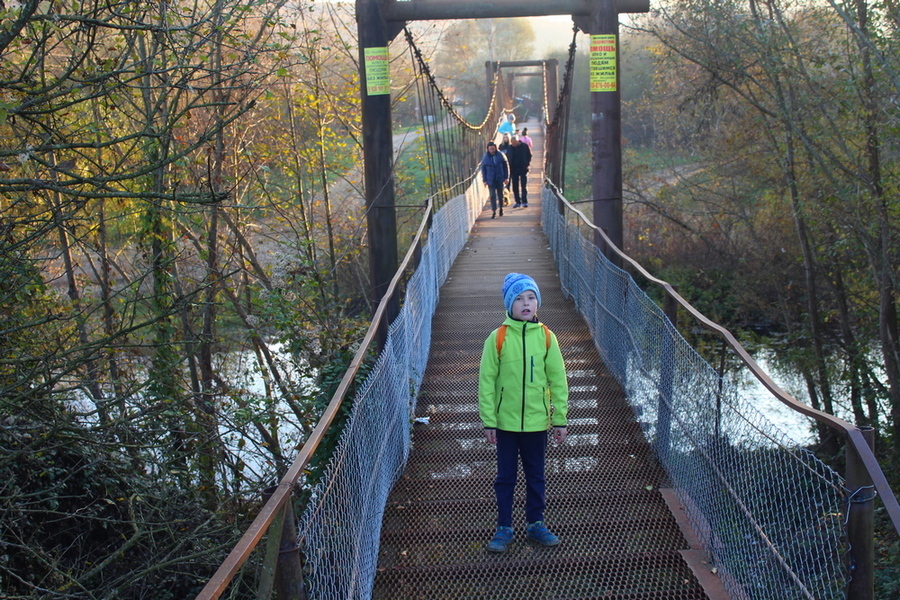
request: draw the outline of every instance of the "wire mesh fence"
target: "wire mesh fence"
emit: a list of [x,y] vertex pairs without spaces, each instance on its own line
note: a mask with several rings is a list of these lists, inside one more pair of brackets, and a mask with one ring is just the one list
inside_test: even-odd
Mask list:
[[333,599],[370,598],[378,556],[380,531],[387,495],[405,465],[410,449],[410,435],[417,396],[427,362],[431,336],[431,319],[439,299],[439,289],[485,201],[485,189],[475,177],[465,194],[453,199],[436,213],[416,271],[408,283],[403,308],[390,327],[386,344],[375,365],[353,400],[350,417],[320,482],[312,491],[309,502],[299,521],[299,541],[305,557],[306,584],[310,597],[318,600]]
[[637,285],[630,275],[610,262],[594,244],[580,233],[577,220],[560,213],[555,192],[545,187],[542,200],[544,229],[556,259],[562,286],[588,324],[601,357],[625,391],[637,419],[665,469],[703,546],[715,561],[719,575],[732,597],[775,600],[844,598],[848,574],[845,565],[848,548],[844,533],[845,497],[842,477],[781,431],[755,408],[747,395],[727,382],[687,343],[657,305]]

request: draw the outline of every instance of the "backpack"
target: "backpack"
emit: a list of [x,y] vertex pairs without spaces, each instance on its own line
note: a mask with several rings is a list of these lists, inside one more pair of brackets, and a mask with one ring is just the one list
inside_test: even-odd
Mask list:
[[[502,347],[506,337],[507,325],[503,324],[498,329],[496,340],[496,346],[498,358],[499,358]],[[548,351],[551,344],[551,333],[548,327],[542,323],[545,332],[546,340],[546,347]]]

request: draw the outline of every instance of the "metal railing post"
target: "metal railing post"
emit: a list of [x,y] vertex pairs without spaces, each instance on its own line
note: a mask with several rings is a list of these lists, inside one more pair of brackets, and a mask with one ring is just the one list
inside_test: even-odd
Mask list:
[[[849,544],[849,562],[850,580],[847,587],[847,600],[874,600],[874,499],[876,495],[873,481],[860,456],[852,444],[846,443],[846,487],[848,492],[847,505],[847,533]],[[869,426],[858,427],[870,449],[874,449],[874,428]]]
[[297,523],[292,502],[290,500],[283,505],[283,515],[278,558],[276,565],[276,577],[275,581],[276,595],[277,600],[308,600],[303,577],[303,566],[298,537]]
[[728,346],[727,341],[723,339],[721,343],[720,359],[718,371],[718,379],[715,400],[715,437],[717,444],[721,437],[722,398],[724,385],[724,379],[726,367],[726,362]]
[[[657,451],[660,462],[667,464],[670,445],[671,423],[671,411],[669,403],[673,397],[674,363],[673,359],[675,342],[672,336],[664,327],[663,334],[663,339],[660,345],[660,375],[658,387],[657,430]],[[667,294],[664,303],[664,314],[672,325],[673,329],[677,330],[677,303],[674,298]]]
[[[276,600],[308,600],[303,577],[302,562],[299,544],[297,523],[291,499],[289,497],[273,520],[268,532],[268,538],[265,545],[266,550],[257,590],[257,600],[270,600],[274,588]],[[278,486],[273,486],[264,491],[263,498],[266,503]]]

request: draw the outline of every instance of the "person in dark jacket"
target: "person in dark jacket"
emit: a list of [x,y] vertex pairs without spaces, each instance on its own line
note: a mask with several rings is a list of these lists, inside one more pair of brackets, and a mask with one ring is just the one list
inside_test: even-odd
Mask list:
[[496,218],[498,206],[500,215],[503,216],[503,190],[509,180],[509,167],[506,156],[498,150],[495,142],[491,141],[487,143],[487,150],[480,164],[482,179],[485,185],[489,187],[492,218]]
[[510,138],[508,134],[503,134],[498,149],[502,153],[506,154],[506,153],[510,146]]
[[506,153],[510,171],[510,177],[512,181],[512,189],[515,201],[514,208],[523,207],[528,207],[527,194],[527,175],[529,170],[532,153],[530,147],[519,140],[518,136],[511,136],[510,145]]
[[518,466],[521,461],[526,483],[525,506],[526,538],[545,546],[556,546],[560,539],[544,525],[544,510],[546,505],[545,460],[548,432],[551,427],[554,442],[563,444],[567,438],[568,386],[565,364],[556,335],[538,320],[537,313],[541,303],[540,291],[534,279],[525,274],[511,273],[505,277],[501,292],[506,310],[506,317],[502,325],[491,333],[485,341],[480,364],[478,394],[480,418],[483,424],[487,442],[496,446],[497,470],[494,486],[497,504],[497,529],[486,550],[493,552],[504,552],[514,538],[513,509]]

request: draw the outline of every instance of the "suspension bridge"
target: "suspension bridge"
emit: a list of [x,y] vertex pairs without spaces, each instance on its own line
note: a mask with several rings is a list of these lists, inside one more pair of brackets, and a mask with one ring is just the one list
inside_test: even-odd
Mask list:
[[[794,599],[871,598],[872,511],[877,494],[896,527],[900,510],[870,450],[871,432],[799,404],[773,383],[732,336],[623,254],[559,189],[572,55],[559,88],[547,61],[534,61],[545,83],[542,111],[523,122],[534,141],[528,208],[506,208],[503,216],[492,220],[476,165],[500,116],[512,108],[502,64],[489,65],[492,99],[483,123],[469,124],[443,96],[409,36],[418,69],[420,103],[441,118],[422,125],[432,178],[416,239],[385,287],[368,333],[325,413],[251,526],[198,598],[236,597],[334,599]],[[571,386],[568,440],[547,450],[548,521],[563,543],[548,549],[525,541],[520,496],[515,509],[517,536],[508,552],[495,556],[484,549],[495,527],[493,449],[486,441],[477,411],[477,375],[483,341],[504,317],[499,287],[508,271],[526,272],[538,281],[544,300],[538,316],[558,335]],[[839,474],[775,426],[719,370],[706,362],[678,333],[679,318],[709,329],[778,400],[836,431],[846,444],[847,471]],[[309,483],[306,468],[345,404],[350,410],[321,478]],[[660,308],[634,280],[662,287],[667,301]],[[364,379],[358,376],[370,346],[380,348]]]
[[[585,323],[570,300],[565,298],[541,222],[541,172],[531,176],[531,201],[527,209],[506,208],[503,218],[491,219],[487,211],[478,217],[464,249],[455,260],[440,291],[440,301],[433,318],[430,355],[416,404],[409,464],[393,488],[385,507],[373,598],[602,598],[634,593],[634,597],[707,598],[690,564],[702,575],[710,572],[696,544],[692,547],[667,508],[666,499],[675,502],[663,472],[631,411],[622,389],[602,363]],[[500,558],[483,550],[494,528],[496,516],[493,494],[494,450],[485,440],[477,409],[477,386],[481,347],[486,334],[498,325],[504,314],[498,286],[511,269],[534,274],[544,294],[539,316],[557,335],[568,366],[571,387],[569,441],[548,452],[549,520],[564,542],[551,550],[525,543],[521,506],[517,506],[517,542]],[[540,130],[540,122],[526,123],[529,131]],[[717,591],[721,586],[709,576],[707,583]],[[540,150],[544,135],[534,136]]]

